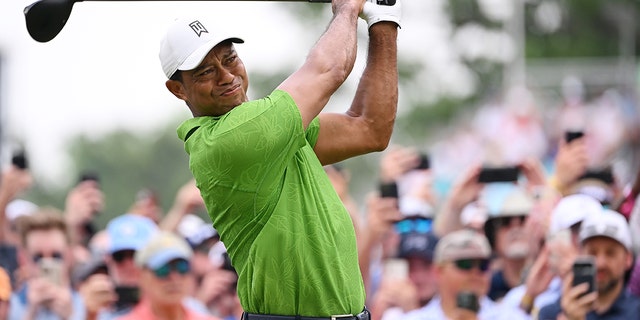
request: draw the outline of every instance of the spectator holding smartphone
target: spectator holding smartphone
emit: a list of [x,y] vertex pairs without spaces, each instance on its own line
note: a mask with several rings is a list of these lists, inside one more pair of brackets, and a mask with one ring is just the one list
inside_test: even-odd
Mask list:
[[22,247],[26,256],[23,267],[28,271],[28,279],[17,291],[12,294],[10,304],[9,320],[25,320],[36,319],[40,320],[57,319],[71,320],[76,319],[85,319],[85,307],[79,294],[72,289],[70,281],[70,268],[72,264],[70,242],[67,232],[67,228],[61,212],[52,208],[44,208],[33,214],[20,218],[19,231]]
[[161,231],[153,236],[142,248],[135,253],[135,263],[140,269],[140,283],[141,299],[130,313],[117,319],[124,320],[181,319],[188,320],[216,320],[216,318],[199,314],[184,305],[184,301],[188,296],[188,284],[191,273],[191,266],[190,262],[193,252],[187,242],[179,236],[171,232]]
[[449,233],[440,239],[436,246],[434,255],[435,273],[437,281],[438,293],[428,304],[420,309],[408,313],[402,320],[441,319],[451,319],[455,320],[470,319],[510,319],[529,319],[526,315],[517,308],[493,302],[487,295],[490,283],[490,265],[492,252],[491,247],[486,237],[474,231],[464,229]]
[[632,241],[629,227],[624,217],[620,213],[610,210],[605,210],[599,214],[590,215],[583,221],[579,231],[580,254],[591,256],[595,259],[595,269],[594,273],[596,288],[594,292],[588,292],[589,285],[585,283],[574,285],[574,274],[570,271],[563,280],[561,298],[554,303],[541,309],[538,318],[542,320],[551,319],[636,319],[640,313],[640,298],[631,294],[626,288],[625,274],[631,267],[633,259],[632,246]]

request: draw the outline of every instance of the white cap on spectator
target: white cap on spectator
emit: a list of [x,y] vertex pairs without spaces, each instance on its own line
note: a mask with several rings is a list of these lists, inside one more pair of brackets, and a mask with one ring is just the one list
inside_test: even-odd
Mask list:
[[628,251],[632,252],[632,239],[629,226],[624,216],[616,211],[605,209],[599,214],[596,214],[586,217],[581,226],[579,236],[580,243],[583,243],[587,240],[594,237],[607,237],[616,241],[623,245]]
[[582,194],[574,194],[563,197],[556,205],[552,211],[549,229],[549,234],[554,234],[561,230],[569,228],[577,223],[582,221],[589,216],[595,214],[602,212],[603,208],[599,201],[598,201],[592,197]]
[[13,221],[17,218],[21,216],[30,215],[36,212],[39,208],[39,206],[29,201],[24,200],[20,199],[15,199],[8,203],[7,208],[6,206],[5,212],[6,216],[9,221]]

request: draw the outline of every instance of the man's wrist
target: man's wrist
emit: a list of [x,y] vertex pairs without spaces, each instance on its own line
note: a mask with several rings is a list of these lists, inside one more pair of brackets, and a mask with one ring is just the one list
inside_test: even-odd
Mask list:
[[521,299],[520,302],[520,308],[528,314],[530,314],[533,308],[534,299],[535,299],[531,294],[525,293]]

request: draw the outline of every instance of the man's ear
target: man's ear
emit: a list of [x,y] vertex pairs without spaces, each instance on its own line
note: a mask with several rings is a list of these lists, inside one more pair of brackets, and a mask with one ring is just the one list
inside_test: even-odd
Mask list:
[[179,99],[186,101],[186,96],[184,92],[184,88],[182,83],[180,81],[172,80],[167,80],[165,84],[168,90],[175,96]]

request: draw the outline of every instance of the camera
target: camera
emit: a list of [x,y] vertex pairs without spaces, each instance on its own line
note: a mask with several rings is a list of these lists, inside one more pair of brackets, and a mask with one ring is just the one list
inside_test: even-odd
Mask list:
[[478,182],[484,183],[499,182],[517,182],[520,174],[520,168],[517,166],[510,166],[508,167],[484,167],[482,168],[478,177]]
[[396,200],[399,196],[397,183],[396,185],[395,181],[390,183],[384,183],[380,184],[379,188],[380,194],[382,198],[396,198]]
[[421,154],[420,155],[420,161],[418,165],[414,170],[421,170],[430,169],[430,159],[428,155],[423,153]]
[[469,310],[475,313],[479,312],[480,306],[478,297],[474,293],[466,291],[464,291],[457,294],[456,299],[456,306],[461,309]]
[[584,132],[582,131],[566,131],[565,134],[565,141],[568,143],[576,139],[582,138],[584,136]]
[[11,163],[18,168],[23,170],[28,168],[28,163],[25,151],[24,150],[20,150],[18,151],[17,151],[13,154],[11,159]]

